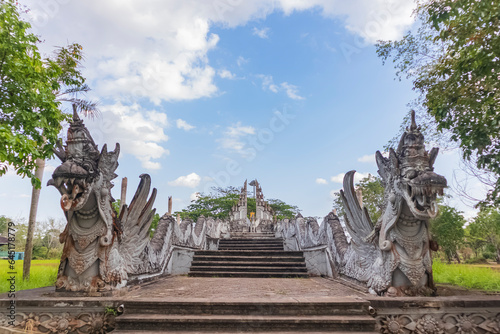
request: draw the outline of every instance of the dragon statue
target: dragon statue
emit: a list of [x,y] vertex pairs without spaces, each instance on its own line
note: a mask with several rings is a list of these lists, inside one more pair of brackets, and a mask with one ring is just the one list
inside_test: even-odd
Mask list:
[[341,256],[341,273],[367,284],[370,292],[379,294],[404,295],[429,294],[434,290],[432,275],[432,262],[430,250],[437,250],[437,244],[431,239],[429,231],[429,221],[438,214],[436,195],[442,195],[447,183],[444,177],[435,173],[433,167],[439,148],[434,148],[429,152],[425,150],[424,137],[415,123],[415,112],[412,110],[410,126],[402,136],[396,151],[391,148],[388,159],[377,150],[376,160],[384,188],[384,205],[382,215],[374,226],[371,221],[366,208],[362,208],[357,198],[353,185],[354,171],[348,172],[344,178],[344,189],[341,193],[341,198],[344,204],[346,229],[352,238],[350,244],[345,243],[337,250]]
[[147,271],[144,264],[145,252],[151,252],[149,230],[155,211],[152,207],[156,196],[156,188],[148,199],[151,181],[148,174],[140,175],[141,180],[130,206],[123,205],[119,217],[112,206],[114,200],[111,194],[112,180],[118,176],[114,172],[118,166],[119,144],[109,153],[105,144],[100,153],[89,132],[74,110],[73,119],[68,130],[67,142],[64,148],[60,146],[55,152],[62,162],[55,170],[48,184],[57,188],[62,196],[60,202],[68,223],[60,236],[60,242],[64,244],[56,285],[57,291],[103,291],[123,287],[127,282],[129,275]]

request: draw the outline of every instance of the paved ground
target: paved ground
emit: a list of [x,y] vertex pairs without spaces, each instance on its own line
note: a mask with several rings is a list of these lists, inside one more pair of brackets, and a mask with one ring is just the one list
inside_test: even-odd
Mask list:
[[[392,298],[386,297],[375,297],[330,279],[315,277],[306,279],[290,278],[202,278],[182,276],[166,276],[147,283],[131,287],[129,291],[120,291],[111,296],[88,296],[84,294],[61,293],[54,293],[54,287],[49,287],[20,291],[16,292],[16,299],[21,300],[43,300],[47,301],[59,299],[64,300],[126,300],[149,299],[188,300],[201,299],[206,301],[237,300],[252,300],[259,299],[280,301],[303,300],[311,300],[339,298],[371,299]],[[474,290],[439,284],[438,289],[438,295],[442,297],[463,298],[468,297],[473,298],[499,298],[499,293]],[[0,295],[0,301],[9,299],[6,293]]]
[[318,277],[305,279],[293,278],[226,278],[222,277],[214,278],[203,278],[180,276],[173,276],[159,279],[153,283],[141,286],[128,292],[124,297],[133,299],[140,298],[177,298],[213,300],[263,299],[282,300],[299,299],[303,300],[308,299],[317,300],[318,298],[347,297],[366,297],[366,295],[333,280]]

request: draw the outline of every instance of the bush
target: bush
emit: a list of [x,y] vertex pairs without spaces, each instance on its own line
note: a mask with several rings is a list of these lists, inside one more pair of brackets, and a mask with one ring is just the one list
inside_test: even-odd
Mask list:
[[60,259],[62,254],[62,249],[51,249],[48,254],[48,259]]
[[48,251],[47,247],[41,246],[43,247],[39,247],[35,246],[33,248],[33,259],[45,259],[46,257],[47,251]]
[[486,264],[489,262],[482,256],[475,258],[466,260],[465,263],[468,264]]
[[492,252],[485,251],[482,255],[484,259],[495,259],[496,257],[496,255]]

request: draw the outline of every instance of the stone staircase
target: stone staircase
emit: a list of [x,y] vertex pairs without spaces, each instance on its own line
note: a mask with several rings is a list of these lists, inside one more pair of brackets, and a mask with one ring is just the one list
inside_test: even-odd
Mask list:
[[305,278],[309,277],[302,251],[296,252],[284,251],[283,244],[283,240],[279,238],[275,238],[273,233],[245,233],[235,234],[233,233],[230,239],[219,239],[219,250],[215,251],[196,251],[194,255],[189,274],[190,277],[255,277],[296,278]]
[[[227,300],[223,298],[215,300],[171,300],[167,298],[154,300],[129,300],[125,302],[124,313],[116,319],[115,334],[182,333],[189,334],[216,333],[295,333],[299,332],[312,334],[329,332],[342,333],[375,333],[376,322],[368,313],[369,302],[361,299],[327,297],[318,299],[302,298],[290,298],[279,300],[264,298],[244,300],[239,299]],[[233,235],[230,239],[219,240],[219,251],[197,251],[194,256],[189,277],[308,277],[304,259],[302,252],[284,252],[282,239],[275,238],[272,233],[244,233]],[[244,284],[235,279],[235,284]]]
[[152,301],[128,301],[125,305],[125,310],[124,314],[116,318],[116,329],[112,332],[117,334],[164,333],[170,332],[183,333],[239,333],[243,332],[266,333],[272,332],[287,333],[305,332],[310,334],[330,332],[343,333],[375,333],[375,320],[368,315],[368,302],[351,299],[331,298],[326,300],[316,301],[295,301],[284,302],[267,300],[263,301],[202,301],[194,302]]

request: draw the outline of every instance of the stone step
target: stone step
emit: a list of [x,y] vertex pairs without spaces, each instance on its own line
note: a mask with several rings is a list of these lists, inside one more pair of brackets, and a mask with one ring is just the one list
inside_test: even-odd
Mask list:
[[245,267],[250,266],[273,267],[306,267],[305,262],[275,262],[253,261],[242,262],[230,261],[192,261],[191,265],[192,267],[205,266],[214,266],[218,267],[223,266],[230,266],[234,267],[239,266]]
[[305,260],[302,254],[293,256],[264,256],[232,255],[197,255],[195,254],[193,258],[193,262],[202,261],[225,262],[304,262]]
[[228,239],[219,239],[219,244],[224,243],[224,244],[231,243],[229,244],[236,243],[257,243],[261,244],[276,243],[283,243],[283,239],[279,238],[262,239],[242,238],[232,238]]
[[249,272],[274,273],[283,272],[288,273],[292,272],[294,273],[299,272],[303,272],[307,273],[307,267],[275,267],[253,266],[217,266],[209,265],[207,266],[192,266],[189,273],[200,272]]
[[189,277],[236,277],[259,278],[309,278],[309,274],[305,273],[295,272],[253,272],[249,271],[243,272],[228,272],[216,271],[212,271],[200,272],[196,272],[190,271],[188,274]]
[[[150,334],[165,333],[188,334],[204,334],[208,333],[215,334],[226,334],[230,332],[227,331],[223,332],[223,331],[180,331],[176,330],[172,331],[165,330],[151,331],[124,330],[115,330],[111,333],[116,334]],[[270,334],[268,333],[277,334],[296,334],[298,331],[251,331],[252,333],[257,334]],[[320,332],[315,330],[316,331],[307,331],[307,334],[323,334],[329,332],[329,330],[324,331]],[[361,332],[357,331],[356,334],[380,334],[376,331],[368,332]],[[351,334],[354,332],[342,331],[335,331],[335,334]],[[24,331],[19,333],[25,333]],[[230,333],[233,333],[231,330]]]
[[117,329],[138,330],[162,330],[167,329],[171,331],[176,330],[187,330],[210,331],[217,330],[227,332],[236,332],[240,331],[251,332],[258,330],[269,331],[312,331],[310,330],[319,331],[373,331],[375,328],[375,320],[367,315],[332,315],[320,316],[316,315],[302,316],[246,315],[210,315],[148,314],[124,314],[117,318]]
[[125,302],[125,315],[132,314],[159,314],[204,315],[274,315],[278,316],[315,315],[368,315],[368,310],[369,302],[342,297],[337,297],[325,300],[311,301],[303,301],[295,302],[266,300],[236,301],[232,300],[226,301],[176,301],[154,300],[131,300]]
[[206,250],[202,251],[195,251],[195,256],[247,256],[256,257],[258,256],[271,257],[275,256],[284,257],[290,256],[294,257],[303,256],[303,252],[299,251],[286,251],[274,250],[270,251],[248,250],[231,250],[211,251]]
[[273,233],[234,233],[234,232],[230,234],[231,238],[229,239],[237,239],[242,238],[251,239],[249,238],[256,239],[266,239],[270,238],[274,239],[275,238],[275,234]]
[[240,243],[219,243],[220,246],[250,246],[281,246],[284,244],[280,242],[276,243],[246,243],[242,242]]
[[219,243],[219,249],[222,247],[283,247],[283,243]]
[[277,241],[272,239],[263,241],[260,241],[255,239],[247,241],[235,241],[230,239],[226,241],[220,240],[219,239],[219,244],[227,245],[228,244],[234,245],[237,244],[241,244],[250,245],[259,244],[272,245],[279,244],[283,244],[283,241],[279,240]]
[[279,251],[279,250],[283,251],[284,250],[283,245],[279,245],[281,246],[259,246],[255,247],[239,246],[219,246],[219,250],[223,251],[224,250],[243,250],[262,251]]

